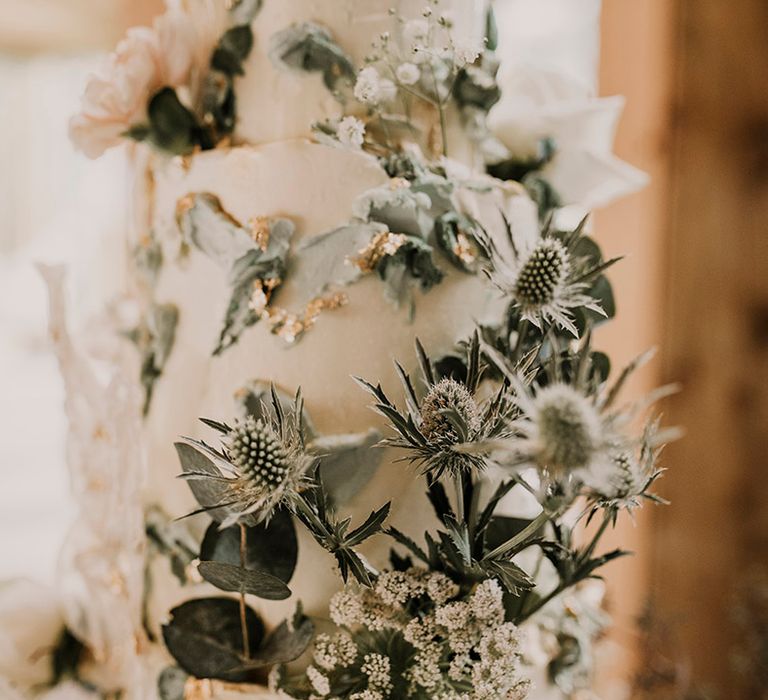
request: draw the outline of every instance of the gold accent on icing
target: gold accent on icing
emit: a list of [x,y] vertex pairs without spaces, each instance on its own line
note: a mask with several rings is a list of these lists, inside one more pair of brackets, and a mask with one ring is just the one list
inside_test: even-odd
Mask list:
[[457,235],[457,241],[452,251],[461,262],[466,265],[471,265],[475,263],[476,257],[472,249],[469,238],[463,232],[459,231]]
[[248,227],[251,237],[259,248],[264,252],[268,247],[270,235],[270,218],[265,216],[255,216],[248,220]]
[[337,309],[347,304],[349,300],[347,294],[343,292],[335,292],[328,295],[316,297],[310,300],[303,310],[297,314],[290,313],[285,309],[274,307],[267,308],[261,317],[269,323],[272,332],[282,338],[286,343],[291,344],[313,327],[323,311]]
[[395,254],[400,247],[406,243],[407,237],[403,234],[398,234],[387,231],[375,234],[369,243],[355,255],[347,258],[347,262],[354,265],[364,273],[369,273],[374,271],[380,261],[384,258]]

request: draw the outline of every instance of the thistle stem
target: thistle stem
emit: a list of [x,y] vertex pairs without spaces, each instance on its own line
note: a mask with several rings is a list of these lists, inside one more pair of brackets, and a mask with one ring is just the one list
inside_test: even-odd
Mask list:
[[[246,660],[250,660],[250,647],[249,634],[247,624],[245,594],[242,590],[240,593],[240,620],[243,645],[243,653]],[[246,526],[240,523],[240,548],[239,552],[240,556],[240,564],[241,568],[245,569],[247,538]]]
[[447,157],[448,151],[446,117],[443,103],[439,91],[439,87],[436,74],[433,63],[430,61],[430,67],[436,98],[435,103],[438,110],[441,131],[442,149],[442,155]]
[[455,481],[457,506],[457,514],[458,522],[461,523],[465,521],[464,494],[464,473],[460,469],[454,481]]
[[546,511],[542,511],[532,522],[516,535],[500,545],[484,557],[485,560],[496,559],[522,544],[550,519],[550,514]]
[[587,547],[579,558],[580,564],[589,560],[612,519],[611,511],[609,510],[605,512],[605,513],[601,524]]

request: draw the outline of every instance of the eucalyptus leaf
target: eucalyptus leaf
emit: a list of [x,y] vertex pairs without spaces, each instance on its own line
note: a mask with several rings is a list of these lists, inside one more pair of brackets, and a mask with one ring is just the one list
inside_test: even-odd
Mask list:
[[251,659],[242,666],[242,670],[257,669],[278,664],[287,663],[296,659],[307,649],[314,635],[314,625],[310,619],[299,612],[292,621],[284,621],[268,636],[260,650],[253,655]]
[[333,287],[344,286],[355,282],[362,274],[359,268],[347,261],[368,245],[374,236],[387,230],[383,224],[371,223],[353,223],[313,237],[298,245],[289,260],[287,274],[293,287],[301,293],[303,304]]
[[[196,500],[209,516],[217,522],[222,522],[231,514],[226,505],[229,498],[229,489],[227,483],[216,480],[202,479],[188,479],[187,483]],[[201,450],[186,442],[177,442],[175,445],[183,473],[202,474],[209,474],[215,477],[220,474],[212,459],[205,455]],[[240,522],[246,525],[254,525],[257,521],[254,515],[246,515],[241,518]]]
[[226,31],[215,48],[211,60],[211,67],[231,76],[244,74],[243,63],[250,53],[253,45],[253,34],[249,23],[234,26]]
[[199,127],[196,118],[192,112],[182,104],[173,88],[165,87],[153,95],[148,104],[149,130],[149,137],[154,145],[160,149],[175,155],[185,155],[191,153],[198,140]]
[[[296,565],[298,553],[298,544],[295,526],[292,517],[288,511],[280,509],[276,512],[269,522],[246,528],[245,557],[244,568],[266,573],[288,584],[292,578]],[[200,547],[200,559],[204,561],[214,561],[236,566],[240,566],[240,529],[238,525],[221,530],[216,523],[212,523],[207,529]]]
[[218,197],[210,193],[202,192],[188,195],[189,204],[181,213],[178,220],[182,235],[187,242],[193,245],[226,271],[231,270],[235,262],[248,252],[256,249],[256,244],[243,226],[224,210]]
[[[161,629],[168,650],[183,670],[198,678],[212,678],[235,682],[245,682],[253,678],[253,674],[242,668],[244,663],[239,602],[232,598],[218,598],[192,599],[171,610],[169,622]],[[246,618],[251,656],[257,655],[264,637],[264,625],[252,608],[246,607]]]
[[230,19],[233,25],[241,25],[250,24],[255,18],[261,9],[263,4],[263,0],[236,0],[232,5],[229,11]]
[[373,447],[381,440],[381,435],[376,429],[371,429],[365,433],[327,436],[313,440],[308,447],[311,452],[321,456],[319,470],[324,488],[330,501],[337,506],[345,504],[367,484],[381,464],[383,452]]
[[269,56],[276,65],[309,72],[320,72],[327,88],[340,100],[344,99],[342,91],[343,81],[350,85],[354,82],[355,70],[351,60],[333,39],[329,31],[314,22],[296,23],[275,34],[270,41]]
[[270,574],[216,561],[201,561],[198,567],[199,573],[205,580],[223,591],[254,595],[267,600],[283,600],[291,596],[291,592],[284,582]]

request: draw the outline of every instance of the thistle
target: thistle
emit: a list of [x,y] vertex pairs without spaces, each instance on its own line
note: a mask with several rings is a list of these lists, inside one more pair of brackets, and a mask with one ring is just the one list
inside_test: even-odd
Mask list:
[[406,411],[402,411],[391,402],[379,385],[375,386],[361,379],[356,380],[375,398],[374,410],[388,420],[397,436],[384,440],[383,444],[408,450],[407,460],[419,464],[432,483],[445,473],[453,477],[485,468],[485,457],[470,447],[475,444],[503,436],[510,406],[506,397],[506,387],[502,387],[490,401],[478,402],[475,397],[482,374],[478,334],[475,333],[467,350],[467,376],[462,382],[451,378],[437,378],[433,365],[422,346],[417,340],[417,352],[426,393],[421,400],[417,394],[412,380],[399,363],[395,364],[405,392]]
[[[222,446],[219,451],[201,441],[188,439],[176,445],[184,468],[180,478],[186,479],[201,507],[199,511],[206,511],[225,528],[236,523],[251,525],[269,520],[276,509],[282,506],[292,507],[310,467],[316,460],[305,451],[302,422],[303,402],[298,392],[290,411],[286,414],[273,388],[271,406],[261,406],[260,416],[251,415],[239,420],[232,426],[208,419],[200,420],[222,434]],[[189,447],[197,453],[196,457],[189,454]]]
[[585,218],[574,231],[564,234],[553,231],[548,223],[537,241],[525,250],[520,249],[514,239],[510,224],[506,222],[507,243],[512,257],[503,254],[494,241],[481,233],[479,243],[489,264],[485,272],[495,286],[499,288],[506,297],[510,298],[512,307],[518,310],[521,318],[542,330],[553,324],[570,332],[574,337],[578,337],[578,331],[574,322],[573,312],[581,308],[605,315],[598,301],[588,294],[591,283],[608,267],[618,260],[596,261],[576,255],[577,246],[582,238]]

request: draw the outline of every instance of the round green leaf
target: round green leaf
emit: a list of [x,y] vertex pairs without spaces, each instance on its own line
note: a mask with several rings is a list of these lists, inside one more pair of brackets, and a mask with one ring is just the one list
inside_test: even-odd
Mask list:
[[204,579],[221,590],[246,594],[251,594],[264,599],[273,600],[282,600],[290,597],[291,592],[284,582],[277,578],[263,572],[246,569],[234,565],[211,561],[202,561],[198,567],[198,571]]
[[[296,565],[298,554],[298,545],[295,525],[292,517],[287,510],[278,510],[267,525],[263,523],[246,528],[246,542],[244,568],[265,573],[277,578],[287,584],[292,578]],[[201,545],[200,559],[204,561],[213,561],[240,566],[240,527],[236,526],[220,530],[217,523],[212,523],[206,532]]]
[[[228,598],[203,598],[188,601],[172,610],[170,621],[162,627],[163,638],[170,653],[183,670],[197,678],[212,678],[235,682],[245,682],[253,679],[253,673],[243,670],[244,659],[240,617],[240,606],[238,601]],[[264,638],[264,625],[254,610],[246,607],[246,618],[251,657],[257,654]]]

